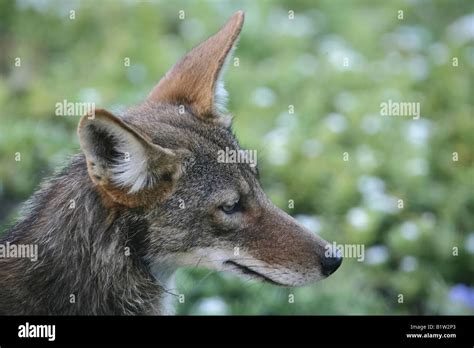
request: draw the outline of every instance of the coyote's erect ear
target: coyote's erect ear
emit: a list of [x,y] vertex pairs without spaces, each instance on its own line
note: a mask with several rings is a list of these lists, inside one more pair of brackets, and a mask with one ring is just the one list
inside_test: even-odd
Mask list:
[[237,11],[220,31],[192,50],[179,61],[158,83],[148,96],[148,100],[154,101],[188,105],[198,117],[205,118],[216,117],[219,111],[224,111],[227,95],[220,76],[227,59],[231,56],[231,52],[237,40],[244,21],[244,15],[243,11]]
[[159,195],[165,195],[171,191],[175,182],[179,175],[181,163],[181,155],[172,150],[163,148],[153,143],[143,134],[106,110],[95,110],[94,118],[88,115],[82,117],[78,127],[79,140],[87,161],[88,172],[93,182],[114,202],[133,207],[146,204],[150,199],[159,200]]

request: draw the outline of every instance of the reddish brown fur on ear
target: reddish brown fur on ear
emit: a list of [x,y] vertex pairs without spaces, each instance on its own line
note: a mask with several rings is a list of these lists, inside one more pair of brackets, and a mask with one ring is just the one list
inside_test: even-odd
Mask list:
[[143,133],[131,125],[104,109],[98,109],[92,114],[88,114],[82,117],[78,127],[78,134],[81,146],[86,159],[88,174],[101,195],[104,205],[111,207],[115,205],[122,205],[132,208],[150,206],[165,199],[172,193],[175,184],[180,177],[182,168],[181,164],[186,152],[182,150],[170,150],[155,144]]
[[215,114],[214,99],[216,84],[221,70],[226,58],[232,49],[238,37],[244,22],[244,13],[241,11],[237,11],[220,31],[198,46],[191,51],[185,56],[162,78],[149,95],[147,99],[152,101],[176,103],[189,105],[197,116],[205,118],[213,117]]

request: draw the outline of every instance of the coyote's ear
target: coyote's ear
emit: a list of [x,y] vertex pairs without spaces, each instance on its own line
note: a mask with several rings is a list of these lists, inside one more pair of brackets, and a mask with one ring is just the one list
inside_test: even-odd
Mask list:
[[158,83],[148,96],[148,100],[154,101],[188,105],[199,118],[211,118],[216,117],[219,111],[225,111],[225,104],[227,95],[220,76],[227,59],[230,58],[232,50],[237,40],[244,21],[244,15],[243,11],[237,11],[220,31],[192,50],[179,61]]
[[88,173],[94,183],[114,202],[129,206],[145,205],[150,200],[159,200],[159,195],[165,195],[169,193],[179,175],[181,163],[180,154],[152,143],[146,136],[106,110],[95,110],[94,117],[87,115],[82,117],[78,127],[79,140],[87,161]]

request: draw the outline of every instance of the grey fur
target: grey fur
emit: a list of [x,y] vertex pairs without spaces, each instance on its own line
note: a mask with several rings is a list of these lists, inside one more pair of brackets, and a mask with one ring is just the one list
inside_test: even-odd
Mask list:
[[[217,154],[224,149],[241,150],[227,119],[214,112],[209,96],[187,90],[188,85],[179,72],[165,76],[164,91],[156,88],[151,96],[173,98],[173,102],[151,99],[125,112],[120,118],[102,110],[96,123],[83,117],[79,126],[79,134],[84,154],[74,156],[67,167],[44,183],[25,206],[23,216],[0,240],[0,244],[32,244],[38,247],[38,260],[34,262],[25,258],[0,258],[0,314],[71,315],[100,315],[167,314],[171,312],[167,306],[174,271],[179,267],[203,266],[285,286],[297,286],[318,280],[329,274],[324,271],[328,243],[305,229],[287,214],[273,205],[260,187],[257,169],[248,163],[219,163]],[[193,75],[193,59],[201,69],[222,69],[222,51],[229,52],[243,24],[243,13],[238,12],[220,32],[197,48],[200,53],[193,55],[193,51],[174,69],[187,68]],[[138,186],[139,192],[133,192],[111,180],[122,152],[121,145],[139,149],[139,161],[147,174],[146,187]],[[205,65],[201,60],[207,45],[222,45],[222,50],[210,46],[221,63]],[[214,83],[209,77],[217,78],[219,70],[197,75],[207,77],[206,83]],[[191,106],[181,92],[180,86],[193,96]],[[223,207],[236,202],[230,214]],[[189,76],[194,85],[201,80]]]

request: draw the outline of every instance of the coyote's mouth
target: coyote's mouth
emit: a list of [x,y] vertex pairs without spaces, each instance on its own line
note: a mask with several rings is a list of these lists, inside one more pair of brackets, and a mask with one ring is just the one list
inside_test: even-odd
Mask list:
[[272,284],[281,286],[285,286],[284,284],[277,282],[270,278],[260,273],[253,270],[248,267],[231,260],[227,260],[223,264],[230,265],[236,268],[242,273],[256,279],[267,282]]

